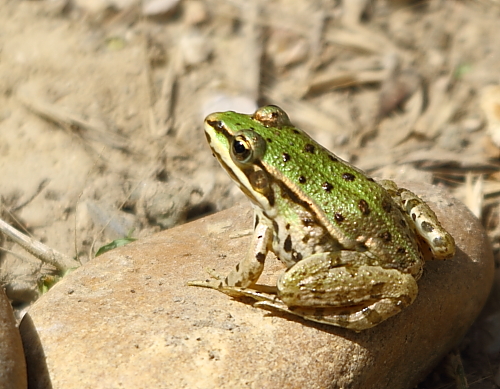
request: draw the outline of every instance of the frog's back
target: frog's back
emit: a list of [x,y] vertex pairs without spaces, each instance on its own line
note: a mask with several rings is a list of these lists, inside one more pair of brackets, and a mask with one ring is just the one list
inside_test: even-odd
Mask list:
[[[267,138],[267,149],[262,159],[265,167],[273,177],[283,177],[287,181],[280,184],[283,197],[288,190],[297,196],[293,201],[298,202],[317,218],[317,222],[322,224],[341,244],[345,249],[365,252],[372,263],[387,267],[407,270],[414,274],[421,271],[421,256],[415,233],[408,218],[395,203],[385,189],[358,169],[339,158],[318,144],[300,129],[292,126],[283,126],[278,128],[267,128],[260,135]],[[272,172],[277,168],[281,172]]]
[[[320,231],[331,236],[316,237],[316,248],[312,242],[295,244],[306,256],[327,248],[366,254],[353,257],[362,259],[366,263],[408,272],[419,278],[423,263],[415,232],[407,215],[402,212],[385,189],[358,169],[334,155],[317,143],[304,132],[292,125],[286,113],[277,107],[267,106],[256,111],[254,115],[246,115],[233,112],[215,113],[206,118],[209,142],[214,153],[228,172],[272,226],[278,240],[284,238],[288,225],[306,240]],[[276,242],[275,253],[284,257],[288,247],[286,240],[281,250]],[[294,260],[298,261],[303,255],[297,255]],[[235,152],[241,160],[235,161]]]

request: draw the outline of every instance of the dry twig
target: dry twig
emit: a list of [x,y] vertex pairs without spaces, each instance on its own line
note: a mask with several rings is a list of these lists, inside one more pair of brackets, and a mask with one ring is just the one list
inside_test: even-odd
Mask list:
[[54,266],[61,271],[79,267],[80,265],[78,262],[67,256],[52,249],[38,241],[35,240],[23,234],[9,225],[0,218],[0,231],[6,236],[22,247],[27,251],[42,261]]

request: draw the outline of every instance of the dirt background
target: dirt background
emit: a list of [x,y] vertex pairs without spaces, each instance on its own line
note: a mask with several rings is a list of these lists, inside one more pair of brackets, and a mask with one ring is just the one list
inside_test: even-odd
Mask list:
[[[136,0],[56,0],[34,1],[0,0],[0,218],[37,240],[83,263],[94,257],[98,248],[116,239],[127,237],[139,238],[246,200],[212,158],[202,130],[203,117],[210,112],[230,109],[250,113],[259,105],[273,103],[285,109],[295,124],[304,129],[323,145],[376,177],[399,178],[444,185],[473,210],[489,232],[498,264],[499,241],[500,71],[500,4],[496,1],[333,1],[153,0],[139,4]],[[455,388],[466,378],[470,388],[494,388],[500,385],[500,330],[499,295],[496,291],[487,311],[468,337],[419,388]],[[19,312],[39,296],[39,283],[57,272],[0,235],[0,281]]]

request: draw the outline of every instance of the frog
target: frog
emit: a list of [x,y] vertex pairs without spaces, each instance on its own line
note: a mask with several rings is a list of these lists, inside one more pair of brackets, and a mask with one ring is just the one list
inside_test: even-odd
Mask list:
[[[289,314],[306,320],[349,329],[357,332],[371,328],[399,313],[414,302],[418,293],[418,281],[422,275],[425,261],[431,259],[448,259],[455,255],[455,240],[442,226],[429,205],[411,191],[399,187],[391,180],[376,181],[361,170],[331,152],[316,142],[304,131],[293,125],[285,111],[272,104],[258,109],[251,115],[232,111],[211,113],[204,121],[205,134],[213,155],[250,201],[254,209],[254,225],[251,245],[247,254],[225,278],[211,272],[209,279],[189,282],[191,286],[211,288],[271,312]],[[270,251],[284,264],[286,269],[279,277],[275,286],[257,284]]]

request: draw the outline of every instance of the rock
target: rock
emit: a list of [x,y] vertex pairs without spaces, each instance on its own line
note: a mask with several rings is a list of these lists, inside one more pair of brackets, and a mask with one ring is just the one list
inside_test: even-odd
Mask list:
[[74,4],[79,8],[83,9],[91,14],[96,15],[103,14],[107,9],[112,8],[119,10],[124,10],[130,8],[140,2],[137,0],[74,0]]
[[[206,266],[225,274],[244,257],[251,237],[244,233],[252,224],[250,207],[246,204],[164,232],[107,253],[91,261],[64,279],[34,305],[22,322],[21,331],[24,340],[30,388],[47,388],[50,381],[53,389],[108,387],[207,388],[275,387],[318,388],[413,388],[463,336],[482,308],[492,285],[493,275],[492,253],[481,225],[462,204],[445,196],[435,187],[406,185],[430,202],[443,224],[454,237],[458,247],[456,256],[452,260],[428,262],[419,284],[419,295],[414,303],[399,314],[371,329],[358,333],[340,328],[312,323],[287,315],[271,314],[212,290],[186,286],[186,281],[207,278]],[[270,254],[261,283],[268,283],[284,269]]]
[[180,55],[182,56],[185,66],[195,66],[207,61],[212,52],[213,48],[207,36],[198,32],[197,30],[193,29],[188,33],[184,34],[180,37],[178,46],[179,46]]
[[0,286],[0,389],[27,389],[27,377],[25,359],[20,335],[18,331],[13,313],[12,308],[3,289]]
[[154,16],[164,14],[171,12],[178,6],[179,0],[143,0],[142,11],[143,15],[150,16]]
[[201,24],[207,21],[209,17],[207,7],[209,6],[202,1],[192,0],[183,4],[184,8],[184,22],[189,26],[193,26]]

